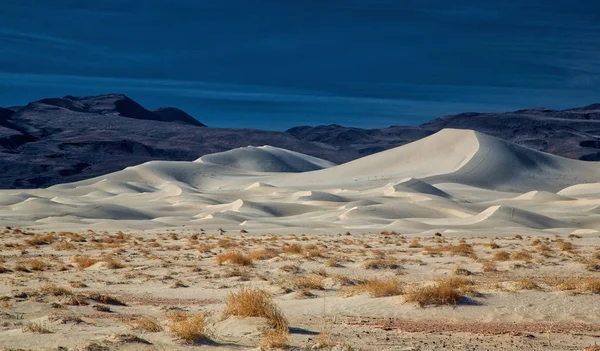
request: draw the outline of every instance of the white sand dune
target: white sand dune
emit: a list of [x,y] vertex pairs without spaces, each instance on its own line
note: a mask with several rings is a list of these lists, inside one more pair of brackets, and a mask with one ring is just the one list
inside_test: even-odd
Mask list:
[[154,161],[103,176],[74,183],[57,185],[46,189],[0,191],[0,218],[5,224],[46,229],[60,229],[62,225],[69,227],[114,229],[127,228],[149,229],[174,226],[239,229],[244,228],[268,232],[287,231],[291,228],[301,228],[306,231],[387,230],[391,229],[411,232],[455,230],[478,232],[498,232],[499,228],[525,228],[529,230],[549,232],[600,231],[600,164],[567,159],[535,151],[473,131],[446,129],[419,141],[337,166],[329,162],[295,152],[268,146],[242,148],[204,156],[193,162]]
[[256,147],[248,146],[249,147],[235,149],[219,153],[202,156],[196,162],[217,164],[250,171],[265,172],[304,172],[327,168],[335,166],[335,164],[325,160],[280,148],[269,146]]

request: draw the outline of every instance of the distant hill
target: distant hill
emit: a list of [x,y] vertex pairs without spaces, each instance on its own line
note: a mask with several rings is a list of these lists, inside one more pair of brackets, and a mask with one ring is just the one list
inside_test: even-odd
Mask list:
[[284,132],[243,129],[210,128],[180,109],[170,107],[148,110],[126,96],[118,93],[98,96],[51,98],[41,100],[19,107],[0,108],[0,188],[37,188],[94,177],[152,160],[170,160],[191,161],[207,154],[225,151],[240,147],[269,145],[318,157],[338,164],[408,143],[430,135],[444,128],[470,129],[508,140],[533,149],[582,160],[600,160],[600,104],[562,111],[534,109],[497,113],[466,113],[441,117],[420,126],[405,127],[399,126],[377,129],[352,128],[337,125],[296,127]]

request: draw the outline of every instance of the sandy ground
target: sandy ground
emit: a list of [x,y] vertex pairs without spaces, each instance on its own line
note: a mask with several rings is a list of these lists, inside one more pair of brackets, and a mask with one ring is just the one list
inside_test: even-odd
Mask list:
[[[244,287],[257,287],[268,292],[289,322],[289,337],[285,343],[288,349],[385,350],[582,350],[600,342],[600,238],[597,234],[517,236],[497,238],[459,233],[426,236],[394,233],[295,234],[279,235],[252,233],[172,230],[148,232],[38,232],[7,227],[0,236],[0,345],[6,349],[43,350],[127,350],[258,349],[269,326],[266,318],[223,316],[226,297]],[[169,316],[173,311],[206,312],[209,340],[187,343],[172,332]],[[446,284],[461,297],[455,302],[414,301],[415,290]],[[367,289],[365,282],[395,283],[394,289]],[[223,255],[233,252],[243,255],[247,261],[223,261]],[[116,301],[103,300],[97,296],[112,296]],[[151,321],[152,329],[140,321]]]

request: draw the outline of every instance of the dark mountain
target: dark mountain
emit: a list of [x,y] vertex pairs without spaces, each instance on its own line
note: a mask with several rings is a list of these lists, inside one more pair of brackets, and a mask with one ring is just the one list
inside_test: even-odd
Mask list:
[[108,173],[151,160],[170,160],[191,161],[205,154],[251,145],[271,145],[314,155],[338,162],[344,162],[360,156],[355,150],[318,145],[295,137],[288,133],[247,129],[228,129],[208,128],[181,110],[173,108],[163,108],[153,111],[147,110],[124,95],[102,95],[102,96],[78,98],[68,96],[63,98],[40,100],[19,108],[0,110],[0,188],[21,188],[44,187],[59,183],[75,181]]
[[203,155],[249,145],[272,145],[341,163],[417,140],[445,128],[471,129],[495,136],[535,149],[567,157],[585,160],[600,160],[600,104],[560,111],[540,108],[498,113],[466,113],[441,117],[419,126],[408,127],[396,126],[378,129],[363,129],[336,125],[295,127],[285,132],[239,129],[208,128],[188,114],[176,108],[167,107],[154,110],[146,109],[124,95],[113,94],[78,98],[70,96],[40,100],[21,107],[0,108],[0,188],[19,188],[46,187],[54,184],[74,181],[105,174],[152,160],[170,160],[191,161]]

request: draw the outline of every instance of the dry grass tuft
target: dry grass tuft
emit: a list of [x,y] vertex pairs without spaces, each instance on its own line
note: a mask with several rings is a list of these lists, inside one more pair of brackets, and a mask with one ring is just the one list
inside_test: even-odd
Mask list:
[[23,332],[29,332],[43,334],[49,334],[54,333],[45,323],[41,322],[30,322],[26,324],[25,324],[22,329]]
[[550,278],[545,281],[548,285],[553,286],[559,290],[564,291],[574,291],[585,292],[595,294],[600,294],[600,279],[590,277],[584,278],[579,277],[577,278]]
[[420,306],[433,305],[454,305],[458,303],[461,298],[460,294],[449,281],[438,281],[431,285],[413,286],[409,287],[406,292],[405,298],[407,302],[417,302]]
[[89,287],[86,284],[81,281],[69,281],[69,285],[70,284],[72,288],[84,288]]
[[47,269],[52,266],[50,264],[42,260],[38,259],[33,259],[26,262],[26,265],[30,271],[43,271]]
[[511,256],[511,258],[514,260],[532,261],[532,255],[528,252],[524,250],[520,250],[522,251],[514,252]]
[[27,245],[31,246],[48,245],[52,244],[55,240],[56,242],[56,238],[54,235],[50,234],[45,234],[47,235],[36,235],[33,237],[24,241]]
[[236,293],[230,293],[225,300],[226,307],[223,313],[224,317],[231,316],[256,317],[262,317],[266,318],[274,329],[288,329],[288,324],[287,320],[279,309],[274,303],[270,294],[267,292],[258,288],[249,288],[243,287]]
[[303,251],[303,247],[301,245],[297,244],[294,244],[290,245],[285,245],[282,247],[282,251],[286,254],[302,254]]
[[126,306],[126,304],[120,300],[110,295],[106,294],[93,294],[89,295],[89,299],[90,299],[97,302],[105,304],[121,306]]
[[531,280],[527,279],[522,279],[524,280],[519,280],[514,282],[515,288],[518,290],[539,290],[540,288],[538,284]]
[[298,277],[292,280],[292,283],[295,289],[305,289],[322,290],[324,289],[323,284],[323,277],[314,275],[309,275],[311,276]]
[[69,242],[61,242],[54,246],[53,245],[54,250],[59,251],[68,251],[75,250],[76,248],[76,246]]
[[278,256],[280,254],[277,250],[269,248],[265,248],[251,252],[248,256],[251,260],[266,260],[271,259]]
[[493,257],[493,260],[498,261],[507,261],[509,260],[511,256],[508,252],[504,251],[498,251],[500,252],[496,252]]
[[170,330],[174,336],[186,342],[195,344],[210,341],[210,339],[207,333],[207,314],[201,312],[194,314],[182,313],[177,315],[176,318],[171,318]]
[[73,295],[73,293],[70,289],[53,284],[46,284],[39,289],[39,293],[44,295],[59,296],[69,296]]
[[221,254],[216,256],[216,262],[218,265],[227,264],[231,264],[243,266],[252,266],[253,260],[249,257],[240,252],[235,251],[233,252],[229,252]]
[[394,269],[403,268],[395,258],[376,258],[378,259],[373,259],[365,261],[363,264],[363,268],[368,269]]
[[348,289],[348,293],[351,295],[364,292],[368,293],[372,297],[380,297],[395,296],[403,294],[403,289],[401,283],[397,280],[393,278],[387,278],[383,279],[376,279],[368,280]]
[[225,300],[226,305],[224,313],[224,317],[231,316],[256,317],[262,317],[267,319],[272,329],[264,332],[260,345],[267,347],[283,347],[287,341],[289,336],[289,329],[287,320],[280,310],[274,303],[270,294],[263,290],[256,288],[247,288],[243,287],[236,293],[230,293]]
[[72,258],[72,262],[76,264],[79,268],[80,269],[86,269],[100,261],[99,259],[89,258],[91,257],[80,256],[76,256]]
[[163,331],[162,327],[154,318],[144,316],[140,316],[129,321],[129,323],[133,328],[142,330],[148,332],[154,333]]
[[107,264],[107,268],[112,269],[120,269],[125,267],[127,266],[117,259],[111,256],[108,256],[101,259]]

